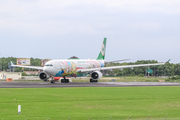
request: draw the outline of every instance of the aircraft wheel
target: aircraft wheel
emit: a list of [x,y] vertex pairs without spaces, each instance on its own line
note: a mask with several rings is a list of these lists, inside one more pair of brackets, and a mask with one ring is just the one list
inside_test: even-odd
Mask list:
[[63,79],[61,79],[61,83],[64,83],[66,81]]
[[51,83],[54,84],[55,82],[55,80],[51,80]]
[[93,82],[97,83],[99,81],[97,80],[90,79],[90,83],[94,83]]
[[97,82],[99,81],[97,80],[90,79],[90,83]]
[[66,83],[69,83],[69,79],[66,79]]
[[69,83],[69,79],[61,79],[61,83]]

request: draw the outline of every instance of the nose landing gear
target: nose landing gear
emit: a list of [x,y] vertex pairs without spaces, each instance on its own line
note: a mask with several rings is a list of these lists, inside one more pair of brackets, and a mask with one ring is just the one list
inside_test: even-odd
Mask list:
[[52,75],[50,83],[51,82],[53,85],[55,82],[54,77]]
[[51,80],[51,83],[54,84],[55,82],[55,80]]

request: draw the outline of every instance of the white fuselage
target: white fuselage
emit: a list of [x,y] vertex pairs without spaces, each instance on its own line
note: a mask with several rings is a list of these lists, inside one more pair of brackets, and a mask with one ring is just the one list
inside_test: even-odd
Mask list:
[[79,73],[77,71],[78,69],[82,69],[99,68],[104,67],[105,61],[105,60],[78,60],[80,59],[76,60],[72,59],[73,60],[52,60],[47,62],[44,67],[43,71],[50,77],[60,77],[65,76],[80,77],[85,75],[81,73]]

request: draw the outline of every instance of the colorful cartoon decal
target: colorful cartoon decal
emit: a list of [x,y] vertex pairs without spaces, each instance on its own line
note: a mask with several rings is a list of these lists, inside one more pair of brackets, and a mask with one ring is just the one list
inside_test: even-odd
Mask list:
[[64,70],[60,71],[55,75],[55,77],[59,77],[62,76],[63,72],[64,74]]
[[105,67],[104,66],[103,62],[102,64],[100,60],[99,62],[101,67]]
[[76,71],[79,69],[84,69],[93,68],[97,68],[104,67],[104,64],[102,62],[98,61],[71,61],[65,62],[67,61],[62,61],[61,60],[60,65],[65,67],[61,67],[61,71],[58,72],[55,76],[55,77],[68,76],[79,77],[83,76],[87,76],[87,74],[77,73]]

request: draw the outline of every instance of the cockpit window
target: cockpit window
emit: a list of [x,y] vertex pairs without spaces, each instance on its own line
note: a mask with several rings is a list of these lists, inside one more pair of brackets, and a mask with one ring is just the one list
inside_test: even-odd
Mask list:
[[51,64],[47,64],[44,66],[49,67],[53,67],[53,65]]

